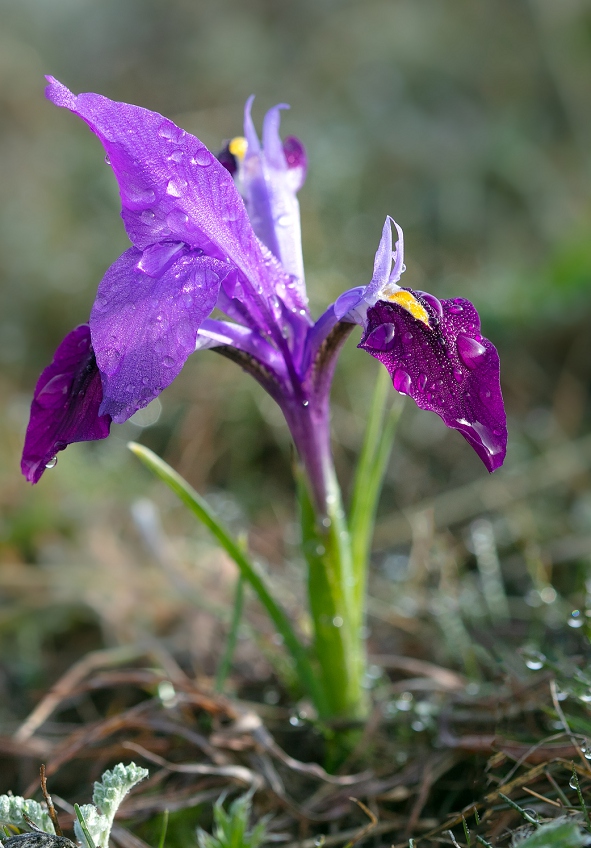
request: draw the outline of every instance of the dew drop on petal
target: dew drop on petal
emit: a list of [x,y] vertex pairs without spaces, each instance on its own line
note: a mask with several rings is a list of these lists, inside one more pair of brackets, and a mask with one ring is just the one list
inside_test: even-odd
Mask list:
[[430,306],[435,314],[435,316],[439,321],[443,316],[443,307],[439,299],[432,295],[428,293],[422,292],[417,292],[420,296],[422,300]]
[[165,356],[163,360],[163,365],[166,367],[172,367],[174,364],[174,359],[170,356]]
[[460,314],[464,311],[463,306],[459,300],[457,299],[452,302],[448,308],[450,313],[455,314]]
[[179,209],[173,209],[167,214],[166,221],[171,230],[185,227],[189,221],[189,216],[183,211]]
[[396,332],[395,325],[391,323],[385,323],[379,325],[374,328],[365,341],[365,345],[377,350],[389,350],[394,346]]
[[61,406],[70,391],[72,380],[70,376],[65,374],[60,374],[53,377],[43,388],[36,397],[37,404],[46,409],[55,408]]
[[175,150],[171,152],[171,154],[166,158],[170,161],[174,162],[178,164],[181,163],[185,155],[184,151],[179,149],[180,150]]
[[276,222],[275,222],[277,226],[284,227],[288,226],[290,222],[290,216],[287,214],[282,214],[277,218]]
[[181,143],[184,141],[185,131],[178,127],[172,122],[166,119],[160,126],[158,130],[158,135],[162,138],[175,143]]
[[418,387],[421,392],[425,390],[427,382],[427,377],[424,373],[419,376],[418,383]]
[[460,384],[463,380],[463,375],[460,369],[454,369],[453,373],[455,380]]
[[460,333],[457,340],[457,349],[461,360],[466,367],[473,370],[481,364],[487,353],[487,349],[478,340]]
[[147,209],[142,212],[140,216],[141,221],[146,224],[151,224],[155,218],[155,214],[152,209]]
[[57,464],[58,460],[57,456],[53,455],[55,456],[51,457],[45,465],[45,469],[50,469],[54,468]]
[[406,331],[403,336],[403,343],[408,344],[412,341],[413,337],[413,333]]
[[167,186],[166,190],[166,194],[173,197],[181,197],[183,193],[187,187],[187,181],[180,177],[175,177],[177,178],[169,180]]
[[192,162],[197,165],[204,167],[206,167],[212,164],[213,158],[212,154],[204,147],[198,150],[194,155]]
[[410,375],[405,371],[401,369],[397,369],[394,374],[393,381],[394,388],[400,393],[405,395],[409,394],[412,382]]
[[111,165],[111,161],[109,156],[107,153],[104,158],[104,160],[107,165]]

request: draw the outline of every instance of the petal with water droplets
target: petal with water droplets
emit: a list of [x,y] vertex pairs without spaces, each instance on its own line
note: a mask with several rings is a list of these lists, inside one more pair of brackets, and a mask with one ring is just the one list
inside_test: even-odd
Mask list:
[[103,378],[104,397],[100,413],[108,413],[117,424],[125,421],[135,412],[146,405],[175,379],[188,357],[194,350],[199,327],[215,306],[221,282],[232,266],[214,259],[189,251],[158,257],[151,256],[150,260],[166,258],[165,263],[150,262],[149,274],[141,267],[142,252],[131,247],[108,270],[99,287],[90,322],[97,363]]
[[[434,297],[418,296],[429,315],[430,326],[414,317],[399,304],[379,301],[367,312],[367,325],[360,346],[386,366],[397,390],[412,397],[419,407],[437,413],[448,427],[458,430],[471,445],[489,470],[493,471],[501,465],[505,457],[507,437],[506,420],[499,379],[499,360],[497,352],[491,342],[481,336],[479,316],[471,302],[461,299],[443,300],[434,305]],[[375,345],[375,339],[389,338],[392,343],[387,347]]]
[[103,397],[101,379],[92,347],[89,326],[85,324],[76,328],[67,335],[57,349],[52,362],[41,374],[36,387],[26,434],[21,465],[22,472],[29,482],[36,483],[47,468],[54,467],[56,454],[74,442],[102,439],[108,437],[111,420],[109,415],[99,414],[99,408]]

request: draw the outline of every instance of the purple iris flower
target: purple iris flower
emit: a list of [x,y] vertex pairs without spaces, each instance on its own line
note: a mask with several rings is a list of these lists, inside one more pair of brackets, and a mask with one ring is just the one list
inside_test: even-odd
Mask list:
[[[305,148],[296,138],[279,139],[280,104],[265,115],[261,144],[250,117],[252,98],[245,105],[244,138],[234,139],[217,159],[200,141],[157,113],[90,93],[75,96],[55,79],[48,77],[47,98],[83,118],[102,143],[119,185],[124,224],[132,246],[109,268],[99,286],[88,324],[77,328],[66,337],[36,386],[22,460],[23,474],[34,484],[55,461],[56,454],[74,441],[106,438],[111,422],[122,423],[157,396],[177,376],[190,353],[212,347],[249,371],[281,407],[304,465],[318,510],[324,511],[332,474],[329,425],[329,392],[338,351],[357,322],[364,328],[360,346],[385,364],[399,393],[410,394],[420,407],[437,412],[449,426],[461,431],[491,472],[503,462],[507,430],[499,383],[499,360],[494,346],[481,336],[477,312],[467,300],[444,300],[397,286],[403,270],[402,230],[393,252],[390,219],[385,224],[370,285],[345,292],[315,323],[310,316],[304,280],[297,192],[306,178]],[[216,306],[229,320],[209,318]]]

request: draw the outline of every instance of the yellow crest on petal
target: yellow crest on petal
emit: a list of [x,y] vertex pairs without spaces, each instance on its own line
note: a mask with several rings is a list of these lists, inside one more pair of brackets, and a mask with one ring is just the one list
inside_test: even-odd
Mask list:
[[412,292],[403,289],[399,289],[389,294],[386,288],[382,294],[383,298],[393,303],[397,303],[414,317],[422,322],[429,327],[429,316],[426,309],[418,300]]
[[247,150],[247,142],[246,138],[242,137],[235,137],[229,142],[228,148],[229,152],[234,156],[240,161],[244,160]]

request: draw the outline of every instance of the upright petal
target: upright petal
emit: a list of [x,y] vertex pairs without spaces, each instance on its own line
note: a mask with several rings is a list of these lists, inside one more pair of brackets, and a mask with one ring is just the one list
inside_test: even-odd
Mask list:
[[298,305],[306,307],[307,301],[304,279],[299,205],[296,194],[305,176],[306,159],[303,144],[292,137],[285,148],[279,134],[280,109],[290,108],[283,104],[276,106],[267,112],[263,126],[263,144],[262,149],[253,125],[250,112],[253,97],[247,101],[245,112],[245,134],[248,144],[241,174],[248,211],[254,229],[261,240],[280,261],[286,272],[293,277],[298,296]]
[[78,327],[68,334],[57,349],[52,362],[42,373],[36,386],[26,435],[21,464],[22,473],[30,483],[37,483],[47,467],[54,465],[56,454],[74,442],[103,439],[109,435],[111,419],[109,415],[99,414],[99,409],[102,399],[102,385],[92,346],[89,326],[85,324]]
[[55,79],[48,77],[47,97],[55,104],[66,108],[81,117],[101,141],[119,184],[122,206],[122,215],[129,237],[135,246],[142,249],[155,242],[165,240],[183,242],[216,258],[231,261],[242,273],[245,284],[251,285],[258,294],[269,297],[273,288],[267,278],[262,254],[242,200],[229,173],[200,141],[157,113],[130,104],[115,102],[94,93],[75,95]]
[[162,252],[149,248],[143,252],[131,247],[108,270],[99,287],[91,315],[90,324],[97,363],[103,378],[104,399],[101,406],[101,414],[109,414],[117,424],[125,421],[138,409],[145,406],[176,378],[188,356],[195,350],[197,333],[201,324],[214,308],[221,282],[232,266],[193,251],[165,249],[165,245],[158,245]]
[[499,379],[499,360],[497,352],[491,342],[481,336],[479,316],[471,302],[461,299],[439,301],[428,294],[413,293],[429,315],[428,324],[413,315],[399,303],[379,301],[367,312],[367,326],[359,346],[383,363],[392,377],[394,388],[401,393],[410,395],[420,408],[436,412],[448,426],[459,431],[475,450],[490,472],[504,463],[507,439],[506,420]]

